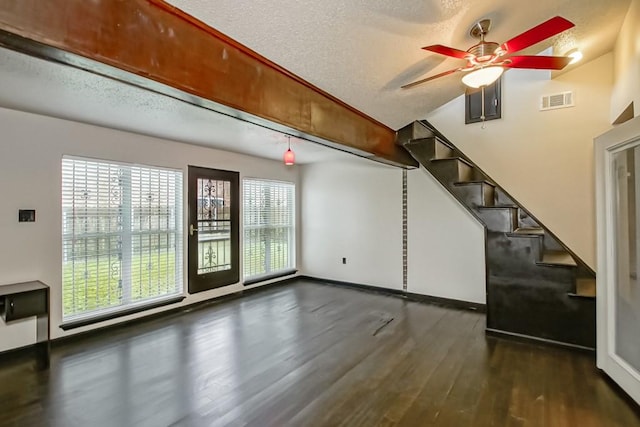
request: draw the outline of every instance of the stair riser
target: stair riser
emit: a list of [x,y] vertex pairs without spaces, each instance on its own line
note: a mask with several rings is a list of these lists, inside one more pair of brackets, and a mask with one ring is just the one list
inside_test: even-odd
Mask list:
[[575,292],[575,273],[571,267],[559,267],[544,265],[526,264],[515,259],[510,259],[506,262],[504,257],[492,256],[487,261],[487,267],[491,275],[506,278],[517,278],[520,280],[528,280],[532,278],[539,280],[546,280],[555,282],[562,288],[567,290],[567,292]]
[[491,239],[492,249],[494,249],[497,256],[502,257],[511,257],[511,259],[526,263],[529,265],[537,262],[542,259],[543,247],[543,240],[541,236],[533,237],[511,237],[501,232],[499,236]]
[[540,225],[524,211],[525,210],[520,209],[518,221],[519,227],[527,228],[530,227],[540,227]]
[[440,159],[446,158],[455,156],[454,155],[454,151],[450,148],[436,140],[435,149],[435,158]]
[[574,292],[576,272],[576,268],[560,266],[556,267],[536,264],[542,259],[542,241],[541,237],[534,238],[514,237],[507,236],[505,233],[487,232],[487,266],[492,276],[511,277],[516,277],[526,281],[530,279],[542,279],[556,282],[569,292]]
[[425,162],[435,159],[443,159],[453,157],[454,153],[452,149],[442,143],[434,137],[432,138],[427,138],[405,144],[405,147],[411,151],[414,156],[417,154],[421,163],[425,164]]
[[515,278],[525,280],[532,278],[543,280],[553,281],[568,292],[575,292],[575,274],[570,267],[555,267],[544,265],[526,265],[522,262],[518,262],[518,260],[512,260],[505,262],[503,258],[493,257],[487,261],[487,267],[490,274],[497,277],[510,278]]
[[504,193],[504,191],[499,188],[496,188],[495,193],[495,200],[496,204],[503,205],[516,205],[516,203],[509,197]]
[[[519,209],[518,227],[526,228],[529,227],[540,227],[540,225],[523,210]],[[495,191],[495,203],[498,205],[515,205],[513,200],[505,194],[503,190],[496,188]],[[555,239],[545,232],[544,241],[544,249],[553,251],[558,250],[565,250],[563,246],[558,243]]]
[[471,181],[475,179],[476,177],[473,168],[462,162],[458,161],[459,179],[459,181]]
[[516,209],[480,209],[476,210],[477,215],[487,228],[488,231],[493,232],[512,232],[516,227],[517,222]]
[[445,183],[445,185],[451,188],[454,182],[461,181],[460,176],[460,170],[457,160],[448,161],[430,162],[426,168],[441,182]]
[[434,158],[435,154],[433,147],[435,138],[428,138],[430,139],[420,140],[420,142],[416,142],[405,144],[405,148],[410,151],[410,152],[415,159],[423,165],[427,166],[432,159]]
[[495,202],[495,187],[492,186],[487,184],[483,184],[483,191],[484,205],[487,206],[494,206]]
[[[539,224],[524,211],[525,210],[520,209],[518,223],[519,227],[539,227]],[[514,200],[507,196],[503,190],[497,188],[495,191],[495,203],[498,205],[517,205]]]
[[552,238],[550,234],[545,232],[544,241],[544,249],[548,251],[560,251],[564,250],[564,247],[558,243],[556,239]]
[[458,197],[461,200],[469,206],[493,206],[493,187],[487,184],[481,183],[474,184],[460,185],[455,185],[451,186],[451,189]]
[[396,143],[402,145],[412,140],[425,138],[434,137],[434,135],[431,131],[421,124],[417,122],[413,122],[399,130],[396,137]]

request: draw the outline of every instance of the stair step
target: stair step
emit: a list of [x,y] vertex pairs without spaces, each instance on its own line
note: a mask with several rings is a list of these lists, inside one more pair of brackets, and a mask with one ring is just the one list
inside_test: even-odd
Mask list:
[[416,144],[421,144],[434,141],[438,144],[447,149],[453,151],[455,148],[444,141],[434,136],[426,136],[424,137],[411,139],[406,142],[405,145]]
[[518,209],[518,206],[512,205],[494,205],[492,206],[483,206],[477,207],[480,209]]
[[436,178],[445,184],[445,186],[452,186],[452,182],[465,181],[469,181],[474,179],[474,168],[470,163],[459,157],[450,157],[434,158],[431,155],[431,158],[425,166]]
[[572,256],[568,252],[562,251],[545,251],[543,255],[542,261],[537,264],[549,265],[554,266],[558,266],[577,267],[576,263]]
[[455,155],[455,149],[432,135],[431,137],[418,138],[409,140],[403,143],[403,146],[410,152],[413,157],[424,165],[425,163],[435,159],[449,158]]
[[408,141],[425,138],[435,137],[434,133],[421,123],[419,122],[414,122],[399,130],[396,137],[398,142],[402,144]]
[[513,206],[477,206],[475,209],[480,220],[484,224],[488,231],[510,233],[517,227],[517,207]]
[[460,181],[454,182],[454,186],[474,185],[475,184],[485,184],[490,186],[495,187],[495,184],[489,181],[485,180],[473,180],[469,181]]
[[474,168],[474,165],[468,161],[461,157],[448,157],[444,158],[437,158],[431,159],[431,162],[439,162],[456,160],[465,164],[471,168]]
[[453,182],[453,186],[450,190],[459,196],[459,198],[463,203],[469,207],[493,206],[495,201],[495,185],[485,180],[471,180],[469,181],[459,181]]
[[592,278],[578,278],[576,281],[576,293],[571,295],[592,298],[596,297],[596,280]]
[[511,234],[517,235],[521,235],[525,236],[530,235],[544,235],[544,231],[542,228],[536,227],[521,227],[517,229]]

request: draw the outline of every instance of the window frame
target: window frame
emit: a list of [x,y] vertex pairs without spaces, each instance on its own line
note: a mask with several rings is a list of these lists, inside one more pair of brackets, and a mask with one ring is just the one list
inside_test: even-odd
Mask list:
[[[254,177],[243,177],[242,184],[242,193],[243,197],[242,204],[243,210],[242,214],[243,238],[243,285],[250,285],[262,281],[293,274],[297,272],[296,265],[297,239],[296,238],[297,229],[296,192],[296,183],[289,181],[271,179]],[[291,200],[290,201],[291,205],[289,213],[290,223],[285,226],[288,230],[288,249],[287,260],[289,261],[287,266],[281,269],[275,270],[270,269],[260,274],[247,275],[246,260],[248,248],[247,239],[247,230],[283,228],[283,226],[270,224],[264,225],[249,226],[246,221],[247,217],[248,204],[246,188],[245,185],[249,182],[270,183],[290,187]]]
[[[65,330],[103,321],[182,301],[186,296],[184,292],[184,171],[180,169],[63,154],[61,161],[61,289],[61,303],[62,323],[60,327]],[[101,257],[114,255],[110,238],[118,238],[116,253],[119,257],[119,295],[111,298],[120,298],[120,303],[97,302],[98,307],[66,314],[67,263],[77,255],[67,258],[67,252],[75,250],[76,240],[95,239],[96,251],[93,255],[84,254],[84,265],[95,258],[98,265]],[[75,232],[75,221],[84,215],[74,213],[83,208],[76,201],[78,188],[85,187],[86,191],[95,191],[98,198],[105,182],[100,183],[100,179],[104,179],[104,173],[99,168],[118,169],[118,184],[111,182],[105,185],[115,186],[122,194],[119,202],[97,200],[93,207],[98,213],[100,209],[114,210],[117,203],[118,214],[95,215],[97,222],[119,219],[121,229],[107,231]],[[166,237],[168,255],[173,265],[171,270],[165,270],[165,276],[156,275],[154,283],[150,273],[148,285],[160,288],[159,278],[165,279],[167,292],[138,299],[131,296],[134,289],[131,264],[142,268],[142,261],[133,262],[134,256],[147,257],[160,253],[161,237]],[[143,209],[148,208],[149,227],[145,229],[133,227],[132,223],[136,215],[134,204],[134,192],[143,192],[145,179],[149,180],[149,190],[166,190],[157,198],[166,200],[166,206],[158,205],[157,213],[153,213],[155,206],[143,204],[141,196],[138,214],[142,223]],[[85,178],[77,178],[64,169],[78,166],[85,167]],[[143,236],[158,236],[158,243],[142,250]],[[151,176],[161,176],[168,183],[164,188],[158,183],[152,181]],[[71,288],[76,293],[75,266],[71,260],[72,277]],[[109,240],[108,249],[100,249],[100,238]],[[101,292],[99,283],[95,283],[95,294]],[[86,173],[88,167],[95,168],[96,172],[92,174]],[[74,212],[71,217],[67,216],[69,207]],[[93,187],[86,184],[95,178]],[[131,172],[139,172],[138,177],[133,177]],[[69,234],[69,220],[73,225]],[[86,212],[84,222],[90,218]],[[158,221],[155,227],[150,224],[154,221]],[[164,215],[166,221],[159,225]],[[138,248],[134,249],[134,242],[138,244]]]
[[[502,103],[501,96],[501,84],[502,78],[500,77],[493,83],[484,88],[485,94],[484,98],[485,110],[485,121],[495,120],[501,118],[501,107]],[[477,115],[473,114],[474,111],[482,112],[482,88],[473,89],[468,87],[465,92],[465,124],[469,124],[483,122],[481,114]]]

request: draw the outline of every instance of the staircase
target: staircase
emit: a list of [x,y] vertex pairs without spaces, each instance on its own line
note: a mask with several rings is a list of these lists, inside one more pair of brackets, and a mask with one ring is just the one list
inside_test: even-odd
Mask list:
[[485,226],[487,309],[487,332],[559,343],[574,347],[595,349],[595,272],[588,266],[532,215],[426,121],[418,121],[407,126],[397,132],[397,141],[464,206]]

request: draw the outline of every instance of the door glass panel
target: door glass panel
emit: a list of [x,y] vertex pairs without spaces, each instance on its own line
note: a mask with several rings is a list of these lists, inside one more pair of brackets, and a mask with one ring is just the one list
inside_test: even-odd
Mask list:
[[191,294],[238,283],[239,277],[239,172],[212,169],[193,166],[189,166],[189,225],[188,254],[189,276],[188,289]]
[[623,359],[638,372],[640,372],[640,335],[637,330],[640,320],[640,290],[638,286],[638,269],[640,262],[638,251],[638,245],[640,238],[640,230],[638,226],[638,217],[640,198],[640,173],[636,172],[640,164],[640,146],[636,145],[614,154],[613,159],[614,181],[614,213],[616,232],[615,240],[616,256],[616,278],[614,299],[615,303],[615,350],[617,355]]
[[231,246],[231,181],[197,178],[197,197],[198,261],[197,274],[200,275],[232,269]]

